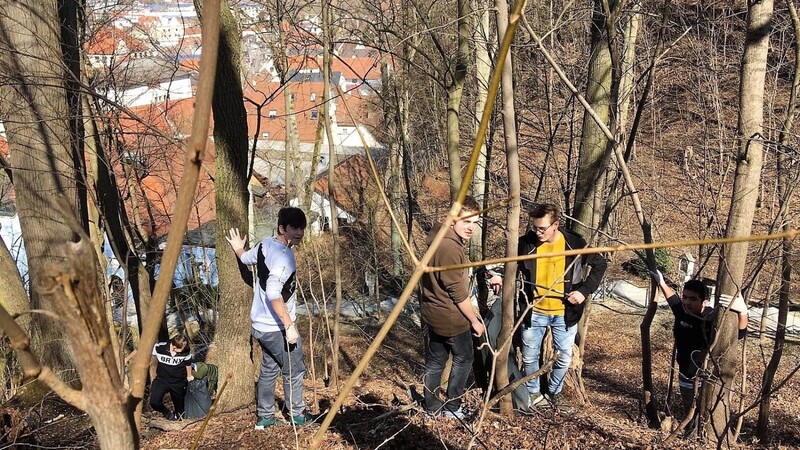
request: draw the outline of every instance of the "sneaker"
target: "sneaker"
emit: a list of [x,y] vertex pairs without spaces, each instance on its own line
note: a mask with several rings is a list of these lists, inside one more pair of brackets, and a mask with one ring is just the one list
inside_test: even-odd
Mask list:
[[466,414],[460,406],[457,410],[453,411],[446,409],[443,410],[441,415],[446,418],[463,420],[466,416]]
[[291,421],[297,426],[303,426],[314,423],[318,420],[320,416],[318,416],[311,414],[307,411],[304,411],[301,415],[292,416]]
[[529,407],[533,408],[550,407],[548,397],[541,393],[530,394],[530,400]]
[[178,413],[171,411],[169,411],[163,414],[165,419],[169,421],[179,421],[183,419],[182,414],[183,413]]
[[263,430],[263,429],[277,425],[277,420],[273,417],[268,418],[262,417],[263,418],[259,418],[255,426],[255,430]]
[[550,396],[550,403],[554,409],[560,413],[565,414],[573,414],[575,411],[571,404],[560,394]]

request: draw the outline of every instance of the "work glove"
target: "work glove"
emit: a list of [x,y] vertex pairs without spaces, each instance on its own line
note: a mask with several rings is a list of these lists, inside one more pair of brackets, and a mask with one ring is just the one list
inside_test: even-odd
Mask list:
[[297,343],[300,336],[294,323],[293,323],[287,328],[286,329],[286,337],[287,343],[291,344],[295,344]]
[[651,276],[658,286],[665,284],[665,280],[663,275],[661,271],[657,269],[657,270],[653,271],[649,271],[649,272]]

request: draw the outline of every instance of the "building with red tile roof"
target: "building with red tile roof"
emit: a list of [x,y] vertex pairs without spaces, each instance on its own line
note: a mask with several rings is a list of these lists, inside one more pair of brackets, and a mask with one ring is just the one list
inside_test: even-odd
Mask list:
[[[122,112],[114,121],[117,145],[109,158],[121,193],[129,194],[132,186],[134,191],[137,208],[135,212],[129,209],[129,219],[133,224],[138,217],[143,228],[155,238],[166,235],[170,228],[172,213],[176,207],[178,189],[186,160],[186,141],[190,137],[194,107],[194,98],[181,101],[159,103],[130,109],[130,113]],[[215,170],[213,142],[209,139],[206,145],[206,152],[196,193],[195,203],[189,221],[189,230],[205,226],[216,218],[216,210],[214,198],[213,175]],[[130,200],[131,195],[124,195]]]
[[90,36],[85,47],[85,51],[92,67],[108,69],[115,65],[130,59],[139,59],[148,58],[154,56],[154,50],[148,43],[136,38],[129,32],[123,29],[111,27],[105,27],[98,30]]

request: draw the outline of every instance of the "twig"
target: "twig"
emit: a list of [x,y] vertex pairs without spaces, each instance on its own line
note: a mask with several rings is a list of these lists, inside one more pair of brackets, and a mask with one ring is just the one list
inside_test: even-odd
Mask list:
[[40,314],[49,318],[54,321],[61,322],[62,317],[55,313],[51,311],[42,309],[32,309],[27,311],[21,312],[13,315],[14,320],[25,315],[30,314]]
[[403,431],[410,426],[412,422],[411,423],[410,421],[406,423],[406,425],[389,437],[376,447],[375,448],[376,450],[380,448],[387,443],[392,440]]
[[558,352],[554,352],[553,356],[542,366],[536,371],[514,381],[503,388],[493,397],[489,401],[486,407],[490,409],[493,407],[504,397],[513,391],[519,386],[534,378],[541,376],[546,373],[550,372],[553,365],[560,355]]
[[513,257],[498,258],[448,266],[430,266],[423,270],[427,272],[437,272],[462,269],[490,265],[502,264],[514,261],[518,262],[528,260],[558,256],[571,256],[602,253],[612,253],[625,251],[642,250],[675,247],[686,247],[713,244],[722,244],[783,239],[793,239],[800,234],[800,229],[790,229],[780,233],[723,238],[699,239],[656,243],[624,244],[613,246],[592,247],[549,253],[538,253]]
[[398,408],[392,408],[388,411],[370,420],[371,421],[378,421],[393,415],[403,413],[412,409],[416,409],[414,403],[411,403]]
[[25,377],[39,379],[54,391],[58,396],[71,405],[85,412],[86,400],[81,392],[70,387],[65,383],[48,367],[42,367],[36,358],[30,350],[30,338],[14,320],[4,307],[0,304],[0,328],[6,332],[11,342],[11,347],[16,353]]
[[[308,316],[309,328],[309,339],[310,361],[310,367],[313,390],[313,401],[315,410],[318,411],[319,406],[316,380],[316,376],[314,355],[313,325],[313,316],[301,285],[299,277],[296,278],[298,284],[297,289],[300,293]],[[311,289],[311,283],[309,277],[309,289]]]

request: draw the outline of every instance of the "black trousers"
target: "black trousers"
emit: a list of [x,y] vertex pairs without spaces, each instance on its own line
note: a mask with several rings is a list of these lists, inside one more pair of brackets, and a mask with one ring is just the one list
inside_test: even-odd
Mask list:
[[175,412],[179,414],[184,412],[184,402],[187,385],[187,381],[183,380],[179,383],[166,381],[160,378],[156,377],[151,384],[150,401],[150,405],[152,409],[166,415],[170,412],[163,402],[165,394],[169,393],[174,407]]
[[[427,412],[434,414],[439,412],[444,408],[450,411],[457,411],[460,407],[462,394],[464,394],[474,357],[473,342],[470,330],[456,336],[448,337],[438,335],[429,329],[429,341],[426,356],[426,370],[424,383],[425,387],[425,408]],[[453,361],[448,381],[446,396],[446,403],[444,406],[437,396],[441,378],[449,354],[453,354]]]

